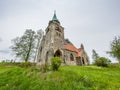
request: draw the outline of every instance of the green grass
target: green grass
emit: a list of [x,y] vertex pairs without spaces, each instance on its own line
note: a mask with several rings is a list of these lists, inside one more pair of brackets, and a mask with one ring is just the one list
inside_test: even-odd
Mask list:
[[93,66],[64,66],[60,67],[59,71],[54,71],[56,72],[50,71],[46,73],[42,73],[39,71],[31,67],[29,68],[23,68],[16,66],[12,66],[0,65],[0,90],[120,90],[120,68],[104,68]]

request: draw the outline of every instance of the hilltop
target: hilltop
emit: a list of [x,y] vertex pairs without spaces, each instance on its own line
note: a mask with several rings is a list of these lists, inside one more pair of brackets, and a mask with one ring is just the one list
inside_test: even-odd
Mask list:
[[107,68],[92,66],[61,66],[59,70],[54,72],[52,71],[46,72],[48,73],[43,73],[33,67],[26,68],[22,68],[18,66],[5,65],[1,65],[0,63],[0,90],[119,90],[120,88],[120,68]]

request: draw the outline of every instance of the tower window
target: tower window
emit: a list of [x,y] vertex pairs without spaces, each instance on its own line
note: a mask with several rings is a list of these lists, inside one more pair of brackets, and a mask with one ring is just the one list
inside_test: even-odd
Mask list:
[[60,27],[56,27],[55,30],[58,30],[59,28]]
[[60,37],[62,35],[58,32],[56,32],[56,35]]
[[62,31],[58,28],[60,27],[57,27],[54,29],[60,32]]

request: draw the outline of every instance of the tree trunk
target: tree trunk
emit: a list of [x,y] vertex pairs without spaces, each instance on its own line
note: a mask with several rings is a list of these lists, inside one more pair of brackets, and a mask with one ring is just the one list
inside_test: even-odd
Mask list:
[[28,61],[29,58],[32,45],[33,36],[32,34],[30,41],[28,52],[26,58],[25,57],[25,62],[29,62]]

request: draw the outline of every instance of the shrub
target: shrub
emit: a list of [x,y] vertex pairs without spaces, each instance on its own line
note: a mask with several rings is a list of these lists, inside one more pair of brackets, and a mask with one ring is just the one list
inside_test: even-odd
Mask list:
[[51,59],[51,63],[52,69],[53,71],[57,71],[60,66],[62,62],[62,59],[59,57],[52,57]]
[[102,57],[98,58],[95,62],[95,65],[100,66],[107,67],[110,63],[111,61],[108,59],[104,57]]

